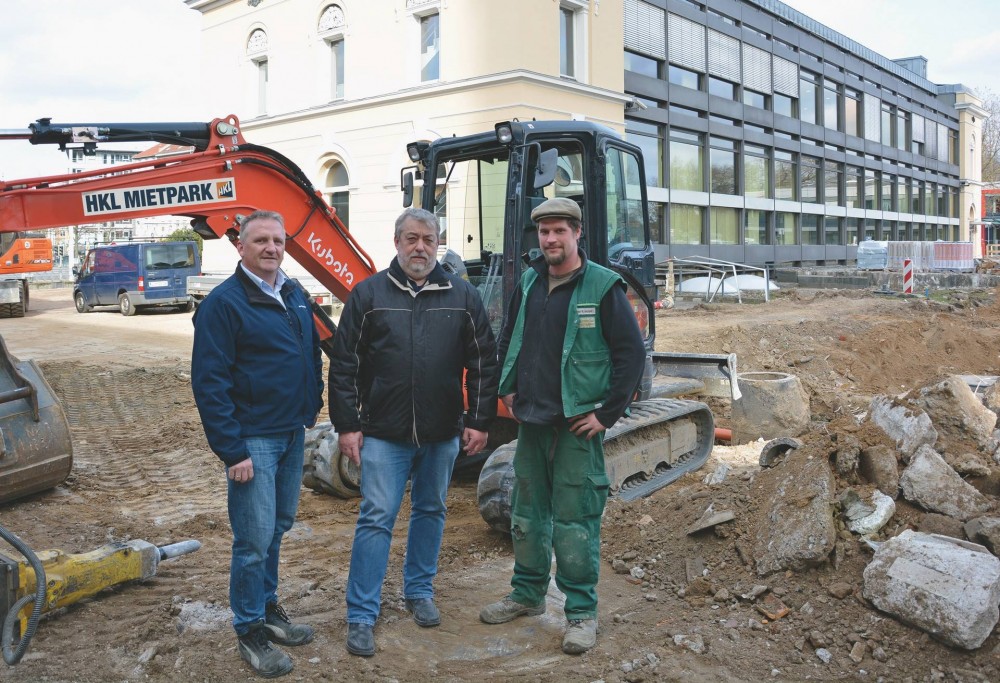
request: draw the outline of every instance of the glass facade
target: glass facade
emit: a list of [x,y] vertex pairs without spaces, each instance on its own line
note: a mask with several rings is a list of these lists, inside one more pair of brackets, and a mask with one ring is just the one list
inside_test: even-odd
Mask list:
[[[959,210],[958,123],[956,110],[937,97],[938,87],[916,75],[901,76],[896,64],[812,33],[812,25],[793,16],[773,17],[765,4],[744,3],[754,9],[720,25],[717,8],[686,0],[628,0],[625,4],[625,63],[628,92],[649,109],[628,111],[627,137],[644,151],[649,185],[667,190],[659,216],[666,250],[672,245],[704,245],[704,255],[740,259],[743,246],[774,246],[773,255],[766,250],[745,251],[755,258],[841,260],[854,258],[850,247],[865,239],[937,239],[955,235]],[[797,38],[771,36],[776,20]],[[785,249],[798,245],[816,247],[808,250]],[[839,51],[835,60],[828,53],[830,46]],[[765,16],[764,25],[754,26],[758,16]],[[654,15],[664,21],[639,20]]]

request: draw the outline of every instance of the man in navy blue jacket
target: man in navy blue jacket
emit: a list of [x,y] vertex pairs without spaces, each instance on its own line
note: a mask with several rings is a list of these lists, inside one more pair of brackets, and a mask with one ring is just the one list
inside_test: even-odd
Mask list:
[[238,249],[242,258],[234,274],[214,289],[196,310],[192,364],[192,387],[209,445],[226,465],[229,515],[233,536],[230,582],[230,602],[240,655],[262,677],[277,677],[293,670],[291,658],[272,644],[299,645],[312,641],[314,629],[304,624],[292,624],[277,599],[279,552],[283,534],[291,528],[297,512],[303,461],[304,427],[313,425],[323,404],[322,357],[308,299],[280,269],[284,254],[285,233],[282,215],[269,211],[255,211],[242,224]]

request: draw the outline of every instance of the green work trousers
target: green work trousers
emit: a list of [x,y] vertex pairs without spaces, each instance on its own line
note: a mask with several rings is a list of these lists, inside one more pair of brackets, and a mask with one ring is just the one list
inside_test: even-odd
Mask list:
[[597,616],[597,584],[600,566],[600,525],[609,489],[609,482],[604,465],[603,433],[589,440],[574,435],[567,424],[552,426],[520,424],[514,461],[515,483],[513,491],[511,528],[515,561],[511,598],[519,603],[534,606],[544,602],[550,578],[553,549],[556,557],[556,585],[566,596],[564,611],[567,619],[591,619]]

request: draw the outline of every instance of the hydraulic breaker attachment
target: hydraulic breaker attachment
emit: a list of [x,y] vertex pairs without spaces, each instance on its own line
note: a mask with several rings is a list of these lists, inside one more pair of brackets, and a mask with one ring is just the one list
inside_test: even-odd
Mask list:
[[60,403],[33,360],[21,361],[9,353],[0,336],[0,504],[56,486],[65,480],[72,468],[72,447],[68,422]]
[[[654,371],[652,398],[667,398],[686,393],[696,393],[701,395],[728,398],[734,401],[740,399],[741,395],[738,385],[735,354],[700,354],[655,352],[651,354]],[[681,392],[671,385],[686,383],[694,382],[700,385]]]
[[44,599],[39,615],[74,604],[107,588],[133,581],[147,580],[155,576],[160,561],[196,551],[202,544],[196,540],[188,540],[160,547],[142,540],[108,544],[90,552],[79,554],[68,554],[58,550],[51,550],[33,553],[0,526],[3,537],[14,545],[25,555],[25,559],[13,559],[0,553],[0,618],[4,619],[3,635],[5,658],[10,641],[24,636],[28,631],[29,615],[32,615],[32,597],[40,594],[36,581],[36,573],[40,575],[45,586]]

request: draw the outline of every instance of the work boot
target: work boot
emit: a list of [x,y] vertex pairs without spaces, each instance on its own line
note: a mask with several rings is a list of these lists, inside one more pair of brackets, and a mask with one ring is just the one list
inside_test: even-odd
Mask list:
[[348,652],[355,655],[368,657],[375,654],[375,644],[373,634],[373,627],[366,624],[356,623],[348,623],[348,635],[346,645]]
[[295,624],[291,623],[285,610],[277,603],[266,605],[265,614],[265,627],[269,634],[269,640],[282,645],[293,646],[303,645],[312,641],[314,636],[314,629],[310,626],[303,624]]
[[580,654],[585,652],[592,648],[596,644],[597,628],[597,619],[572,619],[568,621],[568,626],[563,639],[562,648],[563,652],[570,654]]
[[481,621],[488,624],[499,624],[508,622],[522,616],[536,616],[545,613],[546,606],[544,602],[536,606],[530,606],[518,603],[508,596],[483,608],[480,613]]
[[267,628],[262,624],[254,624],[247,633],[238,636],[238,650],[242,659],[248,663],[259,676],[266,678],[275,678],[289,673],[293,668],[293,664],[288,655],[278,648],[273,646],[269,640]]
[[406,608],[412,613],[414,621],[421,627],[431,627],[439,625],[441,622],[440,614],[432,599],[428,598],[418,598],[414,599],[405,599]]

